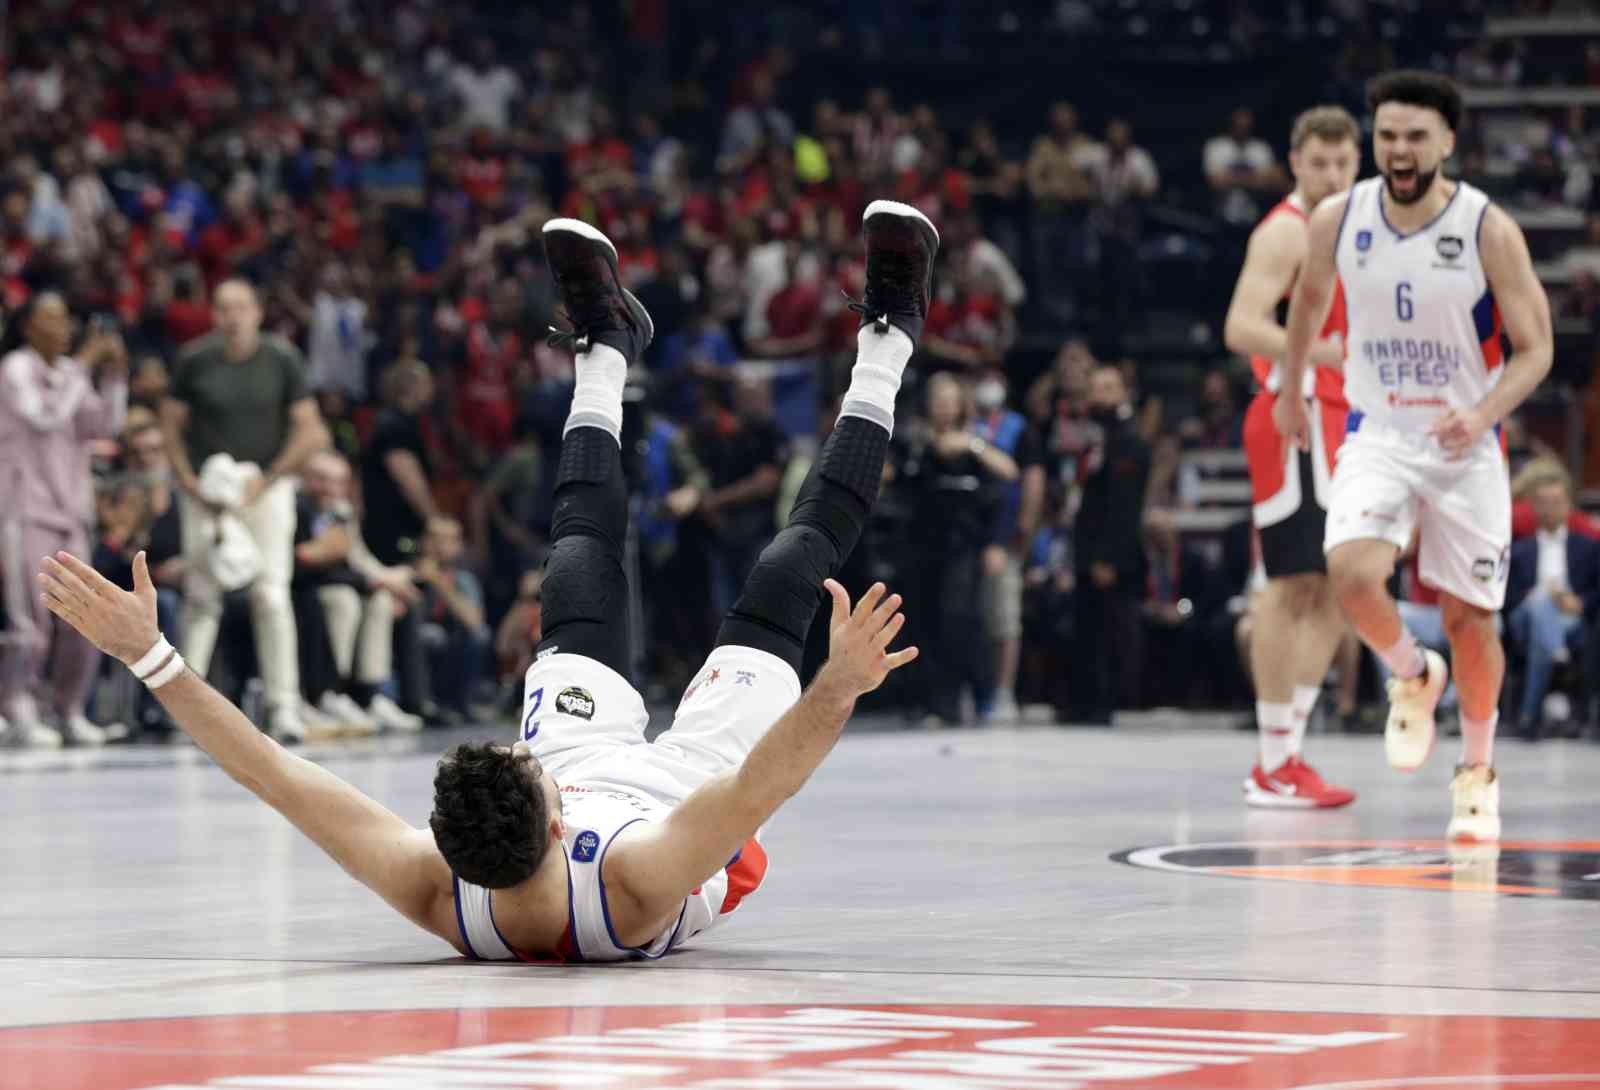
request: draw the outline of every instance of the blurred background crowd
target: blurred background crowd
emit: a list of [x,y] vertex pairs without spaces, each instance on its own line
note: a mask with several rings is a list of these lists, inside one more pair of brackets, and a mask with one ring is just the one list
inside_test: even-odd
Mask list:
[[[95,566],[126,585],[134,552],[149,551],[167,635],[280,737],[364,734],[515,714],[539,626],[540,579],[556,450],[573,379],[570,356],[545,344],[554,298],[537,231],[552,214],[592,221],[617,242],[623,278],[653,313],[657,336],[631,386],[625,444],[635,509],[637,679],[650,700],[671,704],[709,646],[716,618],[787,511],[848,375],[863,270],[857,227],[867,201],[885,195],[920,207],[943,233],[932,311],[901,409],[884,501],[846,575],[855,588],[882,577],[904,592],[922,662],[874,700],[913,723],[1006,722],[1041,704],[1056,720],[1109,724],[1114,713],[1149,707],[1246,708],[1251,692],[1242,657],[1256,568],[1239,436],[1250,370],[1221,345],[1220,324],[1249,230],[1286,191],[1288,122],[1304,107],[1332,101],[1364,116],[1364,80],[1399,63],[1445,69],[1471,88],[1454,171],[1502,200],[1526,230],[1559,318],[1555,376],[1508,430],[1529,535],[1600,485],[1600,388],[1594,377],[1600,270],[1600,16],[1593,3],[1554,0],[1072,0],[972,4],[908,0],[723,5],[694,0],[500,4],[291,0],[12,0],[5,11],[0,111],[0,298],[6,347],[49,356],[56,325],[104,400],[105,427],[81,429]],[[79,685],[63,635],[31,618],[21,546],[4,554],[7,739],[19,745],[162,737],[168,724],[120,668]],[[1582,629],[1536,680],[1538,716],[1579,726],[1589,718]],[[1359,730],[1377,678],[1352,641],[1337,670],[1337,721]],[[218,359],[270,367],[276,384],[208,382]],[[240,488],[261,525],[232,525],[217,499]],[[202,474],[217,453],[247,465],[242,478]],[[1427,610],[1428,589],[1401,574],[1414,609]]]

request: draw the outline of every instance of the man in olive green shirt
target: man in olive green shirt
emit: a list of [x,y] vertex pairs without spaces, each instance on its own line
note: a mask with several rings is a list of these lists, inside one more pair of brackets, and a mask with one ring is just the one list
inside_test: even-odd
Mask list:
[[218,636],[223,590],[205,559],[213,539],[215,510],[200,498],[199,477],[208,459],[222,453],[259,471],[248,479],[237,515],[261,552],[262,568],[248,590],[271,731],[282,741],[303,739],[295,624],[289,589],[293,571],[295,490],[292,478],[310,456],[327,447],[330,440],[309,387],[306,364],[296,347],[280,337],[261,335],[262,310],[253,286],[235,278],[219,285],[213,298],[217,331],[188,345],[179,361],[161,415],[168,453],[183,495],[182,520],[185,565],[183,655],[197,673],[204,677]]

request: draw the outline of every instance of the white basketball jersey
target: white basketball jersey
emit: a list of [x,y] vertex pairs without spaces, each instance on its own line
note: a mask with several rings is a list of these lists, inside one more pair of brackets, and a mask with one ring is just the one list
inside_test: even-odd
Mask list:
[[1479,246],[1481,225],[1490,199],[1481,191],[1461,181],[1443,211],[1431,223],[1407,235],[1392,228],[1382,206],[1383,178],[1377,177],[1358,183],[1350,193],[1334,252],[1348,312],[1344,391],[1353,411],[1352,428],[1364,417],[1403,431],[1424,433],[1446,410],[1476,407],[1499,380],[1502,357],[1500,315],[1481,264]]
[[[753,839],[720,871],[687,897],[676,920],[650,942],[639,948],[623,947],[613,930],[601,868],[615,836],[636,821],[664,821],[672,807],[637,793],[580,786],[561,787],[565,833],[562,846],[567,857],[570,903],[568,932],[557,955],[561,960],[591,962],[658,957],[708,929],[735,910],[744,896],[758,886],[768,867],[761,844]],[[471,952],[480,959],[505,960],[523,956],[505,941],[494,922],[491,891],[455,878],[458,922]]]

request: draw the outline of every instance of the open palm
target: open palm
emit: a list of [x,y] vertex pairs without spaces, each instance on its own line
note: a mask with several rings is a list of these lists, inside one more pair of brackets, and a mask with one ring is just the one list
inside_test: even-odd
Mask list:
[[156,603],[156,591],[149,574],[146,554],[140,550],[133,562],[134,591],[130,593],[117,587],[80,559],[63,551],[44,559],[38,578],[42,601],[51,612],[66,622],[103,652],[127,663],[136,662],[160,640]]

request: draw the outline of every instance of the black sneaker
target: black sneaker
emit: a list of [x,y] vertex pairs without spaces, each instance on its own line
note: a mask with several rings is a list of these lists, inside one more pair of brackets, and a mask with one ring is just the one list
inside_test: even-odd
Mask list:
[[850,305],[863,315],[862,326],[873,323],[883,330],[891,323],[916,342],[920,336],[930,302],[934,258],[939,245],[939,234],[930,221],[912,206],[893,201],[877,200],[868,205],[863,217],[867,254],[864,302]]
[[652,341],[655,327],[643,304],[620,284],[615,246],[598,229],[572,218],[556,218],[545,223],[543,231],[546,253],[572,331],[552,329],[550,344],[569,346],[580,353],[593,343],[604,344],[619,351],[632,366]]

